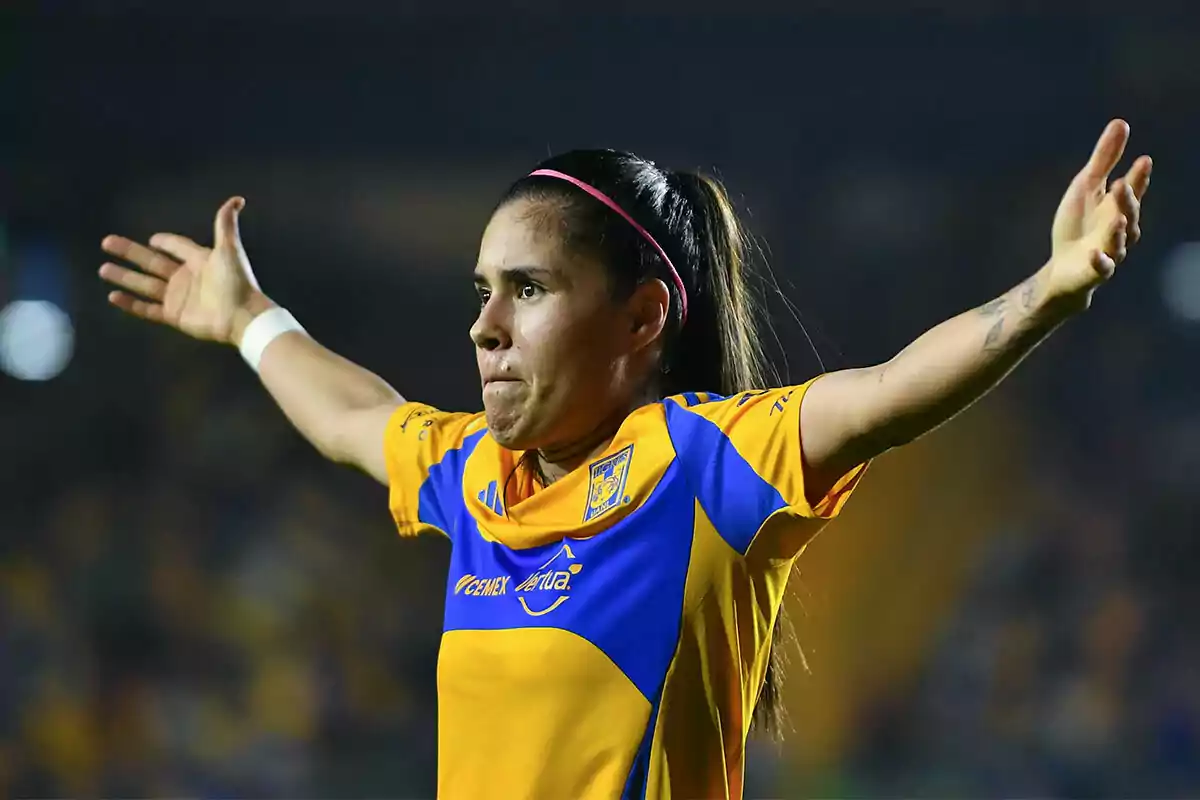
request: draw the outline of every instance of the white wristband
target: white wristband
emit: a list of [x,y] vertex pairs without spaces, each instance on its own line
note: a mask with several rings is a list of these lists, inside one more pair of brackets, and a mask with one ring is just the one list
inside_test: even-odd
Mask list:
[[276,306],[258,315],[248,324],[243,333],[239,349],[244,360],[257,373],[264,352],[268,345],[281,335],[293,331],[305,333],[304,329],[289,311]]

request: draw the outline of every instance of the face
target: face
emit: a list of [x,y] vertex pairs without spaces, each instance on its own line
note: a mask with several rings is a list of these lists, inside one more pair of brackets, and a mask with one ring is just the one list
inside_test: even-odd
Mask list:
[[555,209],[534,201],[517,200],[501,206],[489,223],[482,238],[475,278],[481,306],[479,316],[471,330],[483,388],[483,402],[491,434],[503,447],[520,450],[566,448],[595,434],[608,421],[634,407],[657,356],[653,349],[665,321],[667,296],[663,285],[658,325],[653,322],[655,289],[637,291],[627,300],[615,300],[604,267],[593,256],[567,251],[556,234]]

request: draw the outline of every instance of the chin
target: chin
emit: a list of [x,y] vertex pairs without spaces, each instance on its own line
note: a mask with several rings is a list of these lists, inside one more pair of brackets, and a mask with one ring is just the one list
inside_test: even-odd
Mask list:
[[518,451],[537,449],[540,445],[539,439],[528,431],[528,426],[522,425],[519,420],[512,421],[504,420],[493,422],[489,415],[488,424],[488,431],[491,438],[504,448],[509,450]]
[[524,438],[518,435],[512,435],[506,430],[493,427],[489,424],[488,432],[492,439],[504,449],[514,451],[523,451],[532,449],[536,449]]
[[530,429],[532,426],[526,416],[517,409],[490,407],[485,401],[485,412],[489,434],[500,446],[510,450],[523,450],[534,449],[537,445]]

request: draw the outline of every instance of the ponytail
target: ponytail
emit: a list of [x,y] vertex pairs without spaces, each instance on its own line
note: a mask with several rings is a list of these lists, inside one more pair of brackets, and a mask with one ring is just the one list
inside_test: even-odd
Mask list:
[[[670,179],[690,202],[693,212],[695,287],[689,319],[669,357],[668,385],[684,391],[705,385],[726,396],[779,384],[778,378],[768,366],[757,325],[762,313],[759,298],[754,290],[747,258],[751,242],[740,224],[726,190],[714,179],[697,173],[673,173]],[[786,720],[779,687],[787,664],[786,650],[796,641],[794,631],[782,605],[776,616],[765,674],[753,715],[752,727],[779,737]]]
[[692,208],[691,262],[695,265],[693,303],[698,307],[679,335],[671,369],[680,372],[678,380],[690,390],[698,386],[709,386],[721,394],[729,395],[770,385],[770,373],[757,331],[760,312],[759,303],[749,282],[747,265],[748,241],[725,189],[714,179],[698,173],[672,173],[671,178]]

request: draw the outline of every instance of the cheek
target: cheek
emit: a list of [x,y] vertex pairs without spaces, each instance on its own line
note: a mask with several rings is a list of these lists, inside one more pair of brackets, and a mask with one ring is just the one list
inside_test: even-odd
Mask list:
[[536,373],[548,390],[552,384],[554,394],[570,393],[608,381],[611,366],[621,346],[611,329],[611,320],[592,315],[585,317],[552,313],[529,319],[529,324],[521,326],[524,348],[532,357]]

